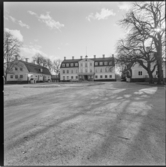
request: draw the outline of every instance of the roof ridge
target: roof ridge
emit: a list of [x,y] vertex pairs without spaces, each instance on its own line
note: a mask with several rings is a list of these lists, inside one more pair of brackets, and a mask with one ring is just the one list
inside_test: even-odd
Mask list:
[[25,63],[33,65],[33,66],[37,66],[48,69],[47,67],[41,66],[41,65],[28,62],[20,60],[21,61]]

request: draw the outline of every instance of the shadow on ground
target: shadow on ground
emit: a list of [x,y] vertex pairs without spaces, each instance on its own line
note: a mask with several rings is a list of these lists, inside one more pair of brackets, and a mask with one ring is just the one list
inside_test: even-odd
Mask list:
[[[50,105],[54,103],[54,109],[49,118],[47,118],[50,122],[41,127],[36,130],[30,129],[11,141],[6,146],[6,152],[24,143],[60,126],[65,127],[62,131],[56,131],[60,137],[63,130],[63,135],[64,139],[71,135],[71,139],[73,143],[70,148],[71,150],[75,142],[78,142],[79,135],[81,140],[87,139],[91,141],[88,146],[88,141],[84,147],[89,147],[85,154],[83,151],[80,155],[85,158],[80,159],[78,164],[94,164],[109,165],[113,164],[122,165],[147,165],[151,164],[156,165],[161,165],[165,164],[165,114],[164,91],[162,87],[151,87],[139,85],[137,87],[133,84],[123,84],[117,83],[115,84],[104,84],[81,88],[75,87],[65,90],[65,95],[62,90],[41,94],[39,97],[35,96],[23,99],[21,101],[17,100],[8,102],[5,107],[24,105],[28,103],[31,104],[32,111],[37,104],[39,111],[46,113],[41,109],[45,106],[49,107]],[[47,98],[49,99],[43,104],[42,102]],[[54,151],[48,153],[50,154],[58,152],[54,150]],[[100,136],[94,140],[95,135]],[[70,164],[69,159],[65,164]],[[42,123],[39,119],[36,123]],[[76,133],[73,137],[71,133]],[[72,125],[74,122],[74,127],[68,125]],[[55,118],[59,115],[58,119]]]

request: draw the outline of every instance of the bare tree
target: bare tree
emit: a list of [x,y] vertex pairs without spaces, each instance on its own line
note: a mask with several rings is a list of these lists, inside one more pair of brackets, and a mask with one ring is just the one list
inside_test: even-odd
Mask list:
[[55,73],[58,74],[60,73],[60,69],[61,63],[62,61],[59,59],[55,60],[53,62],[53,67],[52,67]]
[[43,67],[44,60],[43,62],[44,58],[40,53],[36,53],[33,57],[33,59],[32,57],[33,61],[35,61],[38,65],[42,65]]
[[52,71],[52,67],[53,65],[52,61],[48,58],[46,60],[47,68],[51,71]]
[[[152,83],[154,82],[153,77],[153,73],[156,68],[157,65],[156,60],[156,55],[152,50],[148,49],[144,46],[144,43],[146,39],[141,38],[141,39],[131,38],[131,35],[134,35],[130,33],[126,40],[120,40],[117,46],[117,50],[118,56],[116,60],[117,65],[118,64],[122,64],[120,65],[125,66],[125,71],[130,71],[131,76],[132,74],[132,72],[131,67],[135,65],[136,63],[143,67],[147,72],[149,76],[150,79],[149,82]],[[152,67],[152,62],[155,65],[153,66]]]
[[5,81],[9,70],[10,72],[13,67],[12,63],[11,63],[15,58],[16,56],[18,60],[20,57],[19,53],[20,51],[20,47],[22,46],[22,42],[21,42],[16,38],[9,32],[5,31],[4,34],[4,44],[3,42],[4,50],[4,71]]
[[165,2],[163,1],[151,1],[149,2],[137,2],[133,3],[133,10],[128,13],[127,13],[125,17],[120,23],[128,28],[130,28],[130,32],[133,32],[136,36],[141,37],[147,38],[152,40],[157,54],[157,58],[158,78],[158,84],[161,84],[163,79],[162,70],[162,61],[163,45],[165,45],[165,27],[164,29],[165,21]]
[[51,71],[52,71],[52,63],[50,59],[45,57],[41,54],[40,53],[36,53],[34,57],[33,58],[33,62],[34,60],[37,64],[47,68]]

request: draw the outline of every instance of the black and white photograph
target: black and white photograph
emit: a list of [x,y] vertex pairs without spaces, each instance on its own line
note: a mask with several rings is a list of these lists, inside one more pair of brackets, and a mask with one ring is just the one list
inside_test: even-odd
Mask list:
[[166,63],[165,48],[166,44],[165,31],[165,1],[69,1],[27,1],[23,2],[3,1],[3,8],[3,106],[3,122],[4,135],[3,139],[4,157],[4,166],[96,166],[112,166],[116,165],[125,166],[131,165],[136,166],[158,165],[165,166],[165,123]]

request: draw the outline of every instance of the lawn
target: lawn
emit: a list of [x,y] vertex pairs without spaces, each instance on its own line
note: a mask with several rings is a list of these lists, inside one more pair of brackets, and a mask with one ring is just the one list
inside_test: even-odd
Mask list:
[[90,83],[66,83],[14,85],[5,85],[4,90],[4,147],[5,165],[46,165],[135,165],[165,165],[165,91],[164,87],[151,86],[145,85],[139,85],[134,83],[114,82],[92,82]]

